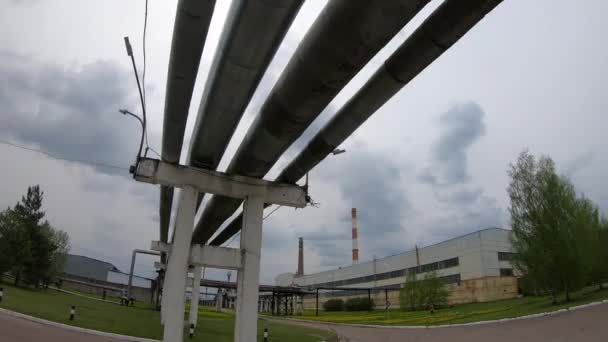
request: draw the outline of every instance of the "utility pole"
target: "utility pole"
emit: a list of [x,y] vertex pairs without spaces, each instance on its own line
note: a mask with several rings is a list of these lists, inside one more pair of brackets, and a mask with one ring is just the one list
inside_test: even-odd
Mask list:
[[374,286],[375,288],[377,284],[376,283],[377,266],[376,262],[377,260],[375,253],[373,256],[373,268],[374,282]]

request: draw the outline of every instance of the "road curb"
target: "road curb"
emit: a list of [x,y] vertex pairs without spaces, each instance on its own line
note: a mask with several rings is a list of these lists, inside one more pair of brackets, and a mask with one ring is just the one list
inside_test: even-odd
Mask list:
[[157,340],[117,334],[111,333],[90,329],[83,328],[60,323],[47,320],[27,315],[10,310],[0,308],[0,312],[7,315],[18,318],[23,319],[41,324],[63,329],[81,333],[86,334],[92,335],[112,338],[121,340],[125,341],[144,342],[161,342]]
[[513,321],[560,315],[568,312],[604,304],[608,304],[608,299],[590,303],[552,311],[516,317],[493,320],[488,320],[475,322],[454,324],[447,324],[427,326],[422,325],[410,326],[373,325],[349,323],[340,323],[312,320],[307,320],[291,318],[279,318],[270,316],[268,319],[280,321],[290,321],[323,325],[336,326],[345,326],[367,328],[390,329],[401,329],[405,330],[410,329],[432,329],[470,326],[503,323]]

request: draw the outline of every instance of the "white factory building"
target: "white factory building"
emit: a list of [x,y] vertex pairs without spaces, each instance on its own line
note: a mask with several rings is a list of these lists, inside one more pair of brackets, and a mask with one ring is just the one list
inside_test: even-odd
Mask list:
[[[282,286],[294,285],[309,288],[371,288],[384,293],[384,289],[390,289],[393,297],[398,296],[398,289],[402,288],[408,272],[415,272],[420,275],[435,269],[448,285],[451,293],[450,301],[455,303],[484,301],[507,298],[511,298],[517,295],[517,281],[513,274],[513,268],[510,261],[513,254],[510,238],[512,231],[499,228],[488,228],[428,246],[395,255],[332,270],[299,276],[292,273],[282,274],[276,277],[276,284]],[[340,291],[328,291],[338,296]]]

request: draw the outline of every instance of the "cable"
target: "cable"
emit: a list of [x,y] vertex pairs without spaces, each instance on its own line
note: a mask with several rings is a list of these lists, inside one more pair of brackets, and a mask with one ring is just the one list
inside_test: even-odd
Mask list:
[[146,58],[147,56],[146,52],[148,11],[148,0],[146,0],[145,3],[144,22],[142,43],[143,61],[143,68],[141,84],[140,83],[132,48],[128,37],[124,37],[125,44],[128,55],[131,59],[140,97],[143,119],[141,119],[136,115],[126,110],[119,110],[124,114],[130,114],[142,122],[142,134],[136,160],[136,166],[138,162],[143,148],[144,140],[146,148],[144,153],[144,157],[147,156],[147,152],[151,150],[162,159],[159,153],[150,147],[149,143],[147,127],[147,102],[145,81],[147,66]]
[[229,246],[236,238],[240,236],[240,232],[236,234],[232,237],[232,239],[224,246]]
[[[281,205],[279,205],[279,206],[272,210],[270,213],[263,217],[262,221],[269,217],[270,216],[275,212],[283,206]],[[232,237],[230,241],[225,244],[225,246],[229,246],[239,235],[240,237],[240,232],[239,232]]]
[[164,159],[162,157],[156,150],[149,146],[147,146],[147,150],[148,149],[153,152],[154,152],[155,155],[159,157],[159,159],[164,161]]
[[37,149],[31,148],[13,143],[5,140],[0,140],[0,144],[2,144],[29,151],[39,153],[56,160],[92,165],[116,169],[129,171],[129,168],[114,165],[102,162],[98,162],[78,159],[73,159],[56,156],[48,152]]
[[[147,66],[146,58],[147,32],[148,10],[148,0],[146,0],[145,3],[144,22],[142,43],[143,57],[143,65],[142,80],[143,100],[144,106],[147,112],[147,101],[145,81]],[[160,157],[158,153],[149,146],[147,126],[146,125],[144,135],[145,133],[145,140],[146,148],[153,151]]]
[[275,212],[283,206],[281,205],[280,205],[277,207],[268,214],[267,215],[263,217],[263,220],[267,219],[270,216]]
[[124,37],[125,46],[127,51],[128,56],[131,58],[132,64],[134,70],[135,76],[140,98],[142,109],[143,118],[142,123],[143,129],[139,147],[136,162],[136,166],[141,155],[144,139],[146,135],[146,122],[147,124],[146,115],[146,111],[144,99],[143,94],[135,61],[132,48],[128,37]]
[[[145,82],[146,70],[146,37],[147,29],[148,7],[148,0],[146,0],[145,3],[144,23],[143,32],[143,41],[142,45],[143,55],[143,68],[142,77],[143,99],[144,105],[145,107],[147,103],[146,92]],[[146,145],[147,143],[147,134],[146,136]]]

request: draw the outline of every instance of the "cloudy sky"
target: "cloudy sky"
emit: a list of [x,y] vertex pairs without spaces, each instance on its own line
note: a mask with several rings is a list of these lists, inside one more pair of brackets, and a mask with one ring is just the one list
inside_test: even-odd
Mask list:
[[[357,206],[360,218],[360,251],[362,260],[385,256],[491,226],[509,227],[506,169],[524,147],[533,153],[553,156],[560,172],[570,177],[578,190],[596,202],[604,213],[608,213],[608,155],[602,152],[608,145],[603,133],[608,121],[602,114],[608,111],[608,48],[604,47],[608,2],[601,0],[585,0],[575,3],[563,0],[506,0],[444,55],[395,96],[343,144],[348,153],[329,157],[311,173],[311,193],[319,207],[300,210],[281,208],[266,220],[262,258],[262,282],[271,284],[278,273],[296,270],[297,236],[305,239],[306,273],[350,264],[350,208]],[[158,239],[158,187],[134,182],[125,170],[134,160],[139,137],[139,123],[118,113],[120,107],[139,112],[137,92],[129,60],[124,49],[123,36],[130,36],[141,71],[141,53],[144,0],[83,1],[79,0],[0,0],[0,201],[2,209],[13,205],[31,184],[40,184],[44,191],[47,217],[54,225],[70,233],[73,253],[104,259],[127,271],[132,248],[148,248],[151,240]],[[176,1],[149,0],[146,85],[148,100],[150,144],[159,151],[167,70]],[[326,2],[322,0],[306,1],[256,93],[219,168],[225,168],[264,99],[300,41]],[[267,177],[272,178],[412,31],[442,1],[434,0],[342,91],[298,142],[292,146]],[[218,0],[199,72],[188,123],[187,141],[193,126],[205,78],[230,1]],[[59,157],[111,164],[124,169],[62,161],[6,145],[5,141],[42,150]],[[138,274],[151,276],[153,258],[141,257],[137,265]],[[224,272],[212,272],[213,277],[224,277]]]

